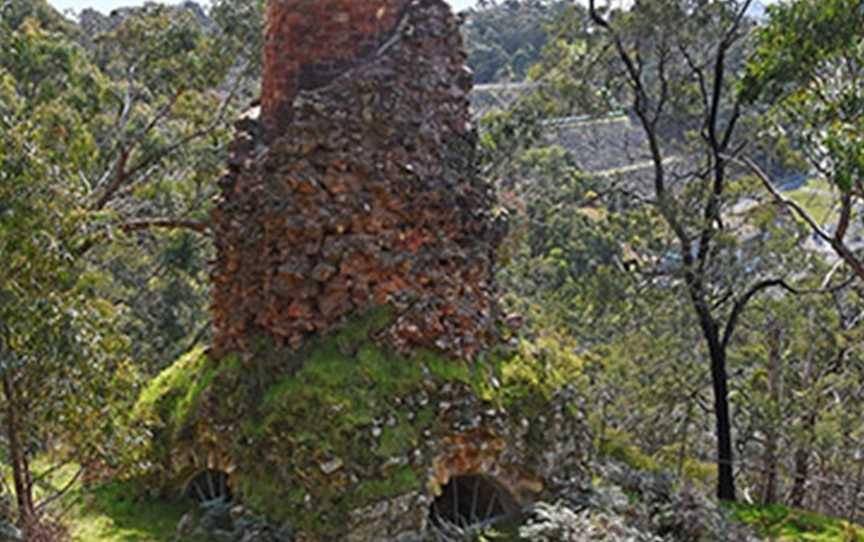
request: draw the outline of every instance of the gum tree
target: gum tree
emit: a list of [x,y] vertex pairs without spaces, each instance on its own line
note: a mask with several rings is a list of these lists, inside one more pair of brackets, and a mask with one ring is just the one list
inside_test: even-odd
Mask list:
[[769,8],[770,22],[758,32],[758,46],[751,58],[741,88],[741,96],[747,101],[761,104],[766,108],[770,131],[781,133],[790,139],[809,164],[814,175],[827,181],[833,193],[836,217],[826,225],[800,205],[781,194],[774,179],[750,159],[743,159],[777,201],[788,207],[807,224],[818,238],[826,242],[859,278],[864,279],[864,261],[850,244],[850,236],[861,227],[858,210],[864,199],[864,93],[860,82],[864,76],[864,42],[860,30],[864,24],[864,10],[859,2],[851,0],[830,0],[821,2],[798,1],[779,3]]
[[570,77],[581,82],[577,89],[581,99],[572,103],[608,109],[627,109],[644,136],[649,180],[638,186],[634,203],[648,206],[659,218],[668,243],[654,258],[671,284],[678,284],[700,330],[702,346],[707,355],[713,398],[718,476],[717,496],[724,500],[735,500],[734,462],[727,353],[749,302],[770,288],[793,289],[785,280],[789,271],[778,265],[784,257],[766,254],[745,263],[754,240],[747,225],[755,209],[736,180],[740,173],[731,160],[747,145],[746,129],[752,115],[734,91],[747,55],[752,24],[746,16],[750,2],[657,0],[637,3],[629,11],[613,10],[590,1],[588,20],[571,20],[562,24],[558,43],[585,43],[584,48],[571,50]]
[[32,527],[45,505],[35,501],[31,459],[53,436],[82,434],[82,438],[70,441],[71,446],[81,445],[83,456],[93,452],[100,445],[83,437],[108,429],[104,420],[111,417],[107,388],[122,361],[123,339],[109,323],[115,310],[100,298],[105,293],[103,275],[77,256],[77,248],[86,232],[86,189],[75,171],[89,162],[93,148],[91,136],[84,124],[106,82],[88,65],[77,48],[41,30],[32,19],[16,30],[0,25],[0,42],[5,53],[0,59],[0,247],[5,262],[0,275],[0,366],[4,430],[12,472],[19,522],[26,528]]
[[[193,283],[207,275],[198,252],[206,252],[206,211],[226,154],[230,119],[242,87],[249,81],[241,69],[228,79],[234,43],[218,41],[187,14],[152,5],[103,33],[86,36],[42,3],[10,1],[0,7],[0,246],[5,262],[0,274],[0,348],[3,414],[19,520],[25,527],[36,523],[50,502],[35,500],[33,455],[51,451],[51,443],[63,439],[71,459],[81,464],[113,455],[125,444],[115,429],[124,403],[133,395],[138,371],[192,332],[172,336],[164,324],[178,325],[178,304],[191,308],[180,325],[200,321],[203,290]],[[147,340],[130,363],[128,335]],[[189,285],[193,299],[181,302],[176,284]]]

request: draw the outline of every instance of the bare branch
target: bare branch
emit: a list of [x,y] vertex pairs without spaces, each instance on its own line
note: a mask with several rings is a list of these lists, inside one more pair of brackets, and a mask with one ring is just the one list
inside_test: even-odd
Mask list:
[[704,66],[699,66],[686,47],[685,47],[679,43],[678,48],[692,72],[696,75],[698,81],[703,107],[707,111],[709,107],[709,101],[707,85],[704,73]]
[[596,8],[596,0],[589,0],[589,13],[591,18],[597,25],[602,27],[609,30],[609,24],[599,13]]
[[52,495],[44,499],[35,506],[37,513],[42,513],[48,505],[57,500],[67,493],[77,482],[85,470],[83,466],[78,469],[76,473],[65,485]]
[[102,210],[113,197],[115,193],[123,184],[129,176],[126,170],[126,166],[129,156],[129,152],[126,148],[121,148],[118,158],[114,167],[114,178],[106,188],[103,193],[94,204],[93,210]]
[[731,161],[738,163],[748,168],[762,183],[777,202],[791,209],[803,220],[807,223],[816,235],[828,243],[832,243],[832,238],[797,202],[786,197],[780,193],[774,185],[771,179],[753,160],[748,157],[726,157]]
[[736,34],[739,29],[752,2],[752,0],[746,0],[742,4],[731,25],[724,36],[722,43],[728,47],[737,40]]
[[778,287],[790,293],[797,295],[802,295],[827,294],[836,292],[846,288],[852,283],[854,277],[834,286],[828,287],[824,280],[822,287],[814,289],[802,289],[791,286],[783,279],[768,279],[760,281],[751,286],[744,294],[737,299],[733,307],[723,333],[722,342],[722,346],[726,348],[731,338],[741,314],[744,310],[749,302],[759,293],[769,288]]
[[758,282],[752,286],[741,296],[735,302],[723,332],[721,343],[723,348],[726,349],[735,329],[740,315],[746,307],[750,300],[760,292],[769,288],[780,287],[790,292],[797,293],[797,290],[788,285],[783,279],[767,279]]
[[[239,79],[222,102],[216,115],[208,125],[178,140],[173,144],[144,157],[136,164],[127,169],[126,164],[131,153],[131,148],[122,147],[121,154],[116,167],[115,178],[95,203],[94,210],[104,209],[128,180],[141,172],[165,159],[190,143],[209,134],[225,120],[230,105],[236,96],[239,85]],[[163,108],[157,114],[143,133],[150,131],[161,118],[169,112],[171,108]],[[170,103],[174,103],[183,92],[179,91],[173,98]]]
[[[843,241],[848,227],[851,211],[851,200],[841,208],[840,222],[834,236],[831,235],[820,226],[812,216],[796,202],[782,195],[776,188],[768,175],[751,159],[747,157],[738,158],[726,157],[731,160],[747,167],[752,171],[774,198],[778,202],[794,211],[811,229],[819,238],[830,244],[839,257],[848,265],[859,278],[864,279],[864,264]],[[848,195],[843,199],[851,197]]]
[[851,194],[847,193],[843,195],[841,202],[841,211],[837,227],[835,231],[834,240],[838,242],[843,242],[849,226],[851,214],[852,203]]
[[210,234],[210,222],[197,221],[177,219],[157,218],[155,219],[144,219],[127,221],[117,226],[123,231],[128,232],[138,230],[155,228],[168,229],[188,229],[206,235]]

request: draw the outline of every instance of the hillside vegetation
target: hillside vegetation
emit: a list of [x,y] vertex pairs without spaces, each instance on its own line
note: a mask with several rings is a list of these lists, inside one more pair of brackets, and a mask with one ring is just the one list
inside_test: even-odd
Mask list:
[[[155,4],[69,20],[43,0],[0,0],[0,467],[0,540],[39,542],[287,541],[344,539],[348,522],[385,510],[402,520],[429,520],[442,540],[670,542],[757,541],[855,542],[864,540],[864,257],[862,249],[864,182],[864,15],[859,0],[788,0],[766,8],[745,0],[642,0],[622,6],[554,0],[482,1],[465,15],[462,35],[486,116],[447,124],[447,139],[421,118],[401,136],[380,116],[401,93],[395,86],[366,94],[367,80],[350,71],[358,114],[342,118],[311,98],[328,85],[302,92],[297,105],[347,127],[363,122],[387,150],[364,172],[339,159],[316,164],[322,148],[355,150],[371,143],[315,133],[316,143],[284,137],[274,146],[257,118],[265,1],[214,0],[210,6]],[[226,194],[270,205],[241,209],[247,218],[272,217],[272,223],[230,240],[277,266],[259,275],[274,298],[295,300],[282,312],[254,297],[241,279],[219,285],[263,319],[233,332],[229,353],[214,349],[213,312],[214,261],[227,242],[213,225],[236,226]],[[454,438],[454,427],[479,439],[483,454],[508,449],[498,433],[520,435],[521,464],[504,467],[465,452],[465,469],[485,483],[489,515],[452,513],[470,525],[447,525],[432,507],[461,472],[432,457],[429,446]],[[295,180],[309,220],[280,216],[279,202],[254,199],[261,186],[239,183],[225,171],[249,171],[277,151],[300,159],[263,177]],[[442,320],[468,328],[482,318],[493,349],[466,336],[417,348],[394,348],[386,332],[398,322],[404,335],[444,337]],[[477,236],[501,236],[501,248],[474,255],[435,211],[449,205],[476,222]],[[413,137],[450,152],[455,180],[419,169]],[[468,112],[462,52],[443,53],[460,82],[434,89],[444,105]],[[407,194],[428,177],[441,185],[408,205],[369,179],[399,174]],[[330,313],[326,335],[299,317],[319,309],[325,282],[349,310]],[[322,250],[325,237],[345,236],[380,256],[375,260]],[[553,460],[577,462],[541,480],[529,470]],[[402,25],[398,30],[440,51],[450,43]],[[439,302],[423,312],[416,293],[444,285]],[[376,236],[385,231],[406,252],[429,260],[401,259]],[[470,311],[464,302],[480,290],[498,298]],[[283,244],[276,231],[318,240]],[[371,55],[364,74],[385,79]],[[242,275],[250,258],[236,258],[230,272]],[[393,53],[393,34],[374,53]]]

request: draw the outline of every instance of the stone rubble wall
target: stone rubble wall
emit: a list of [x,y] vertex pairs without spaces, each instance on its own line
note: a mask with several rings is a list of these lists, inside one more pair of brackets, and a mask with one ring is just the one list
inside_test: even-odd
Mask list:
[[[397,496],[353,511],[348,521],[348,542],[380,542],[429,540],[429,509],[435,498],[452,479],[461,476],[479,474],[492,478],[521,509],[542,498],[552,498],[564,488],[582,486],[590,482],[588,462],[593,455],[591,436],[584,419],[570,410],[579,403],[572,389],[564,388],[547,401],[542,415],[515,404],[504,410],[478,398],[466,385],[446,383],[429,389],[439,412],[434,425],[424,432],[427,436],[412,455],[390,458],[392,463],[425,466],[424,486],[418,491]],[[398,399],[403,411],[417,412],[428,398],[423,394]]]
[[[215,352],[248,351],[255,337],[263,334],[290,348],[299,348],[310,336],[325,333],[353,313],[384,303],[394,308],[399,317],[383,338],[401,351],[424,346],[467,360],[494,341],[496,319],[493,272],[494,253],[503,232],[492,217],[493,194],[477,174],[474,149],[477,135],[470,121],[468,96],[472,86],[456,17],[442,0],[278,0],[270,4],[262,116],[254,110],[238,123],[239,133],[232,150],[229,173],[221,180],[222,196],[212,216],[217,255],[213,271]],[[317,53],[314,46],[347,26],[352,31]],[[285,27],[291,39],[279,39]],[[331,23],[317,26],[327,16]]]

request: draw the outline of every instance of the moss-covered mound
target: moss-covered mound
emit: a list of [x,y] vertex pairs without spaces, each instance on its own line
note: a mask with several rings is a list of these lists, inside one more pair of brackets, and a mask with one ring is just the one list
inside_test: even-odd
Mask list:
[[[515,496],[542,491],[549,467],[541,464],[550,452],[550,424],[568,423],[571,411],[553,415],[545,379],[512,370],[519,357],[476,362],[469,365],[420,350],[408,358],[379,346],[375,336],[392,321],[386,310],[377,310],[297,352],[270,349],[266,340],[256,345],[254,354],[228,356],[214,363],[200,350],[193,351],[167,370],[142,393],[135,415],[155,429],[150,462],[164,480],[181,485],[194,468],[211,467],[230,469],[233,488],[249,506],[277,520],[284,520],[316,539],[338,538],[346,533],[346,526],[364,521],[356,512],[401,497],[402,511],[388,511],[409,526],[423,526],[430,500],[451,477],[463,472],[482,471],[494,474]],[[583,432],[560,428],[574,434],[558,440],[586,443]],[[512,390],[500,383],[513,378]]]
[[201,432],[206,425],[200,417],[200,405],[202,396],[219,372],[227,368],[219,366],[208,359],[203,346],[199,346],[187,353],[166,369],[143,390],[131,413],[130,434],[145,441],[142,446],[132,446],[126,451],[134,456],[125,458],[125,462],[132,466],[132,473],[143,474],[148,483],[163,490],[181,485],[181,480],[203,467],[207,460],[206,454],[199,454]]

